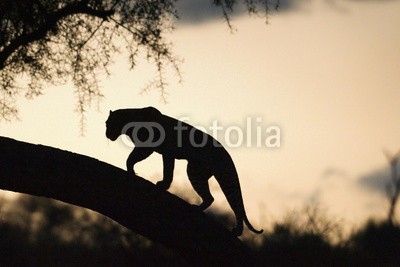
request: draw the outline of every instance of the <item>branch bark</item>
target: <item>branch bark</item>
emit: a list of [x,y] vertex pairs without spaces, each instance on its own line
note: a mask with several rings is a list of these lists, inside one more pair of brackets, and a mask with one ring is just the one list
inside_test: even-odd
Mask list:
[[129,229],[165,246],[175,251],[193,265],[217,264],[228,265],[252,265],[253,261],[252,253],[235,237],[230,232],[203,213],[179,198],[165,191],[160,190],[148,181],[142,178],[132,176],[128,177],[125,171],[113,166],[89,157],[41,145],[35,145],[0,136],[0,189],[47,197],[94,210],[111,218]]

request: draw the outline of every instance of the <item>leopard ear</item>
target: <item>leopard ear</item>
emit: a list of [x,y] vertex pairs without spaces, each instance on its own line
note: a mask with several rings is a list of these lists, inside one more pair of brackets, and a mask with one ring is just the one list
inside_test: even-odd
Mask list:
[[111,109],[109,112],[109,115],[113,114],[112,113]]

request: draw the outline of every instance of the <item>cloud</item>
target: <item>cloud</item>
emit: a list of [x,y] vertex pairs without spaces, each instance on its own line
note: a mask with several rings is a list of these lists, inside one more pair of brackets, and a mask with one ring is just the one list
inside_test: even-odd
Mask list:
[[336,178],[347,178],[347,172],[342,169],[335,167],[329,166],[331,167],[326,168],[321,174],[321,178],[323,179],[335,177]]
[[183,0],[177,2],[176,5],[180,18],[180,22],[187,23],[200,23],[208,20],[212,20],[221,18],[222,14],[221,10],[217,7],[210,2],[212,1],[196,0]]
[[[215,20],[222,19],[223,15],[221,7],[215,6],[211,1],[207,0],[182,0],[175,3],[180,17],[180,23],[199,23],[206,22],[211,20]],[[311,0],[280,0],[278,12],[282,12],[291,10],[295,10],[307,3],[311,2]],[[234,11],[231,15],[233,17],[241,15],[248,13],[247,12],[243,4],[243,1],[239,1],[237,5],[235,6]],[[270,0],[270,6],[272,11],[278,0]],[[261,6],[259,10],[263,10]]]
[[388,186],[391,184],[391,179],[390,168],[388,167],[384,167],[386,168],[381,168],[373,171],[360,177],[358,181],[358,184],[362,187],[368,190],[374,191],[383,194],[381,195],[386,195]]
[[397,0],[324,0],[326,4],[332,8],[333,9],[340,12],[345,12],[349,11],[346,5],[346,3],[352,2],[355,3],[368,3],[366,2],[373,3],[371,2],[380,3],[386,3],[395,1],[399,1]]
[[[347,0],[345,1],[354,2],[388,2],[399,1],[397,0]],[[326,0],[329,1],[336,1],[334,0]],[[343,1],[345,0],[340,0]]]
[[320,175],[320,178],[317,185],[311,193],[307,199],[307,203],[312,204],[317,204],[323,202],[325,198],[329,193],[341,191],[345,188],[349,189],[352,183],[347,173],[344,169],[337,167],[333,166],[329,166],[323,170]]
[[[223,16],[221,7],[215,6],[211,0],[183,0],[175,2],[180,18],[179,23],[190,24],[203,23],[212,20],[221,20]],[[278,1],[279,3],[278,13],[282,12],[297,11],[307,9],[317,1],[310,0],[269,0],[270,4],[271,12],[274,12],[274,7]],[[368,2],[387,3],[399,0],[318,0],[323,2],[332,8],[338,11],[343,11],[346,7],[346,3],[352,2],[363,3]],[[238,1],[233,13],[231,15],[232,18],[242,15],[247,14],[246,8],[244,6],[244,1]],[[264,10],[261,6],[259,10]]]

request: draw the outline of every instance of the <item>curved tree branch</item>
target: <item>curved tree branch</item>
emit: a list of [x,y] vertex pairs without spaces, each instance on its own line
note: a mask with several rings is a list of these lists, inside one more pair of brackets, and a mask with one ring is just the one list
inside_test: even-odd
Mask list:
[[0,51],[0,71],[6,66],[6,62],[9,57],[20,48],[29,44],[35,41],[43,39],[47,34],[51,30],[55,28],[58,22],[66,17],[73,15],[80,14],[84,14],[100,18],[107,21],[107,18],[114,14],[114,10],[97,10],[92,8],[87,5],[86,1],[81,1],[83,2],[73,3],[65,6],[54,13],[49,15],[43,20],[46,22],[36,29],[28,33],[24,33],[18,36],[10,42],[10,44],[4,47],[4,49]]
[[131,230],[172,249],[194,265],[213,264],[232,265],[252,265],[252,254],[242,243],[227,230],[203,213],[179,198],[165,191],[160,190],[148,181],[138,177],[127,177],[127,173],[121,169],[89,157],[45,146],[26,143],[0,136],[0,188],[7,190],[52,198],[97,211],[113,219]]

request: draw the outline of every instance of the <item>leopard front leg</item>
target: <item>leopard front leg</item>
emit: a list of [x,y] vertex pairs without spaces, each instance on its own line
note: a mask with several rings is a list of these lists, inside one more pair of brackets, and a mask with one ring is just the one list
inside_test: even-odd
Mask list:
[[172,157],[167,155],[163,155],[163,180],[157,182],[156,185],[158,187],[161,189],[166,190],[170,187],[171,184],[173,179],[173,175],[175,159]]
[[139,162],[145,159],[152,154],[153,150],[149,149],[150,148],[139,147],[135,147],[128,157],[126,162],[127,172],[131,175],[135,175],[134,169],[134,165],[138,162]]

